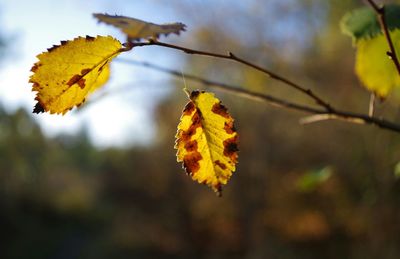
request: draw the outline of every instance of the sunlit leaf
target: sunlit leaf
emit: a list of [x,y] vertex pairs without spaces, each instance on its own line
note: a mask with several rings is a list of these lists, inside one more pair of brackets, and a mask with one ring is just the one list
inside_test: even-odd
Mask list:
[[75,106],[81,105],[89,94],[107,82],[110,73],[109,68],[110,61],[120,53],[122,46],[119,41],[111,37],[105,37],[101,36],[93,37],[87,36],[85,37],[79,37],[71,41],[62,41],[60,45],[49,48],[48,51],[38,55],[39,62],[35,63],[31,70],[34,74],[30,78],[29,82],[33,83],[32,90],[37,92],[36,99],[37,103],[34,109],[34,113],[46,112],[64,114]]
[[[382,34],[379,22],[376,14],[372,8],[368,6],[357,9],[348,13],[342,18],[341,23],[341,28],[344,33],[352,37],[354,43],[359,41],[359,40],[372,38],[380,34]],[[400,5],[393,4],[389,4],[385,6],[385,20],[388,26],[389,30],[400,28]]]
[[[400,87],[400,77],[392,60],[386,54],[389,49],[388,44],[384,35],[380,35],[370,39],[360,39],[357,43],[357,49],[355,69],[356,73],[363,84],[366,88],[375,93],[382,98],[387,96],[393,88]],[[397,55],[399,56],[400,52],[400,30],[397,29],[391,33],[391,37],[394,43]]]
[[238,156],[238,135],[234,127],[233,119],[218,99],[214,97],[214,93],[193,91],[190,96],[190,101],[185,107],[178,127],[176,145],[178,162],[183,162],[183,166],[192,179],[200,183],[206,184],[219,194],[221,193],[222,185],[226,184],[231,176],[237,162]]
[[96,13],[92,15],[97,18],[99,22],[103,22],[107,24],[112,25],[118,28],[127,35],[129,41],[135,41],[143,39],[150,39],[157,40],[159,37],[159,35],[166,35],[173,33],[179,35],[181,31],[185,31],[185,25],[181,23],[172,23],[164,24],[160,25],[143,21],[138,19],[122,16],[121,16]]

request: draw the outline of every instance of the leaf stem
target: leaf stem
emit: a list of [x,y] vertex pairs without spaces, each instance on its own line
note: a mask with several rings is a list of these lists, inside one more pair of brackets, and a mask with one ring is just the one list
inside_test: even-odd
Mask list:
[[265,94],[250,91],[241,86],[237,86],[209,80],[190,74],[186,74],[176,70],[166,68],[147,62],[122,59],[116,59],[116,61],[123,62],[128,64],[146,67],[155,70],[179,77],[183,76],[187,79],[201,83],[208,86],[241,96],[245,98],[270,104],[274,106],[286,108],[292,110],[305,112],[306,113],[315,115],[315,117],[312,116],[304,120],[305,123],[309,123],[329,119],[334,119],[357,124],[367,124],[374,125],[380,128],[400,133],[400,125],[381,118],[373,117],[368,115],[337,110],[326,111],[326,109],[316,108],[309,106],[297,104],[286,100],[281,99]]
[[374,116],[375,108],[375,103],[376,97],[375,93],[371,93],[370,98],[369,107],[368,114],[371,118],[372,117]]
[[384,5],[380,6],[378,6],[374,0],[367,0],[367,1],[371,7],[372,7],[376,14],[377,14],[381,29],[384,34],[389,47],[389,52],[388,50],[387,54],[391,59],[395,65],[398,73],[400,76],[400,63],[391,37],[390,34],[389,30],[388,25],[385,19],[385,10],[386,10]]
[[255,69],[267,75],[271,78],[275,80],[283,83],[297,90],[306,95],[315,101],[319,106],[323,107],[326,112],[330,112],[334,111],[333,107],[328,103],[314,93],[309,89],[303,87],[265,68],[263,68],[257,65],[238,57],[230,52],[227,55],[197,50],[161,42],[157,41],[150,41],[148,42],[130,43],[132,47],[146,46],[150,46],[154,45],[179,50],[185,53],[195,55],[209,56],[223,59],[232,60],[236,62],[240,63]]

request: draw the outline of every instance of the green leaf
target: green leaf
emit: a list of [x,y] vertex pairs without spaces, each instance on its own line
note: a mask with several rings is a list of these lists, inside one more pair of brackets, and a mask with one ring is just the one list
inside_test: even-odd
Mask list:
[[[364,7],[352,11],[344,15],[341,21],[340,25],[343,33],[353,38],[353,42],[357,42],[361,39],[369,39],[374,37],[382,33],[381,30],[377,15],[371,7]],[[400,28],[400,5],[394,4],[385,5],[385,20],[388,26],[389,30]]]

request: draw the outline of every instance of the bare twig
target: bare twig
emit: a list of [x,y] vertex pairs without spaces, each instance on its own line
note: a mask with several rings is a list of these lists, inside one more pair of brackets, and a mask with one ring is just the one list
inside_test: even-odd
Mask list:
[[327,120],[341,120],[352,123],[357,124],[365,124],[364,120],[357,118],[352,118],[348,117],[346,118],[339,116],[334,115],[336,114],[315,114],[317,115],[313,115],[306,117],[302,118],[299,122],[304,125],[322,121]]
[[214,81],[208,80],[203,78],[188,74],[183,73],[183,72],[166,68],[161,67],[152,63],[121,59],[116,59],[116,61],[122,62],[135,65],[147,67],[152,69],[173,75],[177,77],[182,77],[182,75],[186,79],[199,82],[204,85],[210,86],[221,90],[227,92],[233,93],[240,96],[257,101],[266,102],[274,106],[296,110],[298,110],[310,113],[326,113],[325,109],[320,109],[312,107],[297,104],[284,100],[268,95],[258,93],[249,91],[240,86],[236,86]]
[[372,0],[367,0],[368,4],[369,3],[376,13],[377,13],[381,12],[379,11],[380,7]]
[[393,62],[396,67],[398,73],[400,76],[400,63],[391,37],[390,34],[389,30],[388,25],[385,19],[385,7],[384,5],[380,6],[377,5],[374,0],[367,0],[367,1],[377,14],[381,29],[384,34],[389,47],[389,52],[388,50],[387,55],[391,58]]
[[247,61],[243,59],[238,57],[230,52],[227,55],[197,50],[187,48],[175,45],[165,43],[157,41],[152,41],[148,42],[130,43],[129,46],[130,48],[142,46],[151,46],[153,45],[165,47],[182,51],[188,54],[208,56],[219,58],[223,59],[232,60],[250,67],[262,72],[267,75],[271,78],[275,80],[283,83],[299,91],[314,100],[317,104],[323,108],[328,112],[334,111],[333,107],[309,89],[307,89],[267,69]]
[[367,115],[337,110],[337,109],[327,112],[326,109],[316,108],[287,101],[268,95],[250,91],[240,86],[236,86],[213,81],[192,75],[183,73],[180,71],[170,69],[146,62],[121,59],[116,59],[118,61],[134,65],[143,66],[179,77],[183,76],[187,79],[199,82],[205,85],[238,95],[249,99],[264,102],[276,106],[298,111],[301,111],[306,113],[315,115],[317,117],[309,117],[309,123],[329,119],[341,120],[346,122],[360,124],[367,124],[374,125],[380,128],[389,130],[400,133],[400,125],[381,118],[371,117]]

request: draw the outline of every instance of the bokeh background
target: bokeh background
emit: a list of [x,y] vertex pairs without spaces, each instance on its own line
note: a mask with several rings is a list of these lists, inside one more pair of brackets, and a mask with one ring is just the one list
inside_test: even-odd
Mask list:
[[[179,37],[171,36],[161,40],[189,47],[224,53],[230,51],[253,62],[269,68],[313,90],[334,105],[350,111],[367,113],[370,96],[360,85],[353,72],[354,52],[350,39],[340,33],[339,22],[344,13],[364,3],[356,0],[275,0],[213,1],[209,0],[89,1],[2,1],[0,6],[0,89],[0,258],[289,258],[400,258],[400,180],[396,174],[400,157],[400,134],[371,127],[335,121],[326,121],[309,125],[300,125],[299,120],[307,114],[285,110],[215,91],[234,117],[240,137],[240,155],[237,170],[219,199],[208,187],[194,183],[177,164],[173,147],[176,128],[182,108],[187,101],[183,90],[183,80],[125,62],[131,60],[151,62],[165,67],[232,84],[305,104],[311,104],[307,98],[255,71],[231,62],[187,55],[158,47],[135,49],[113,62],[111,81],[82,107],[65,116],[31,114],[34,96],[27,81],[36,55],[62,40],[87,35],[110,34],[124,41],[123,35],[113,28],[97,24],[91,15],[94,11],[135,17],[154,22],[180,21],[188,25],[187,31]],[[387,101],[378,104],[376,113],[394,121],[400,121],[398,94],[394,93]],[[186,79],[188,89],[206,88]]]

